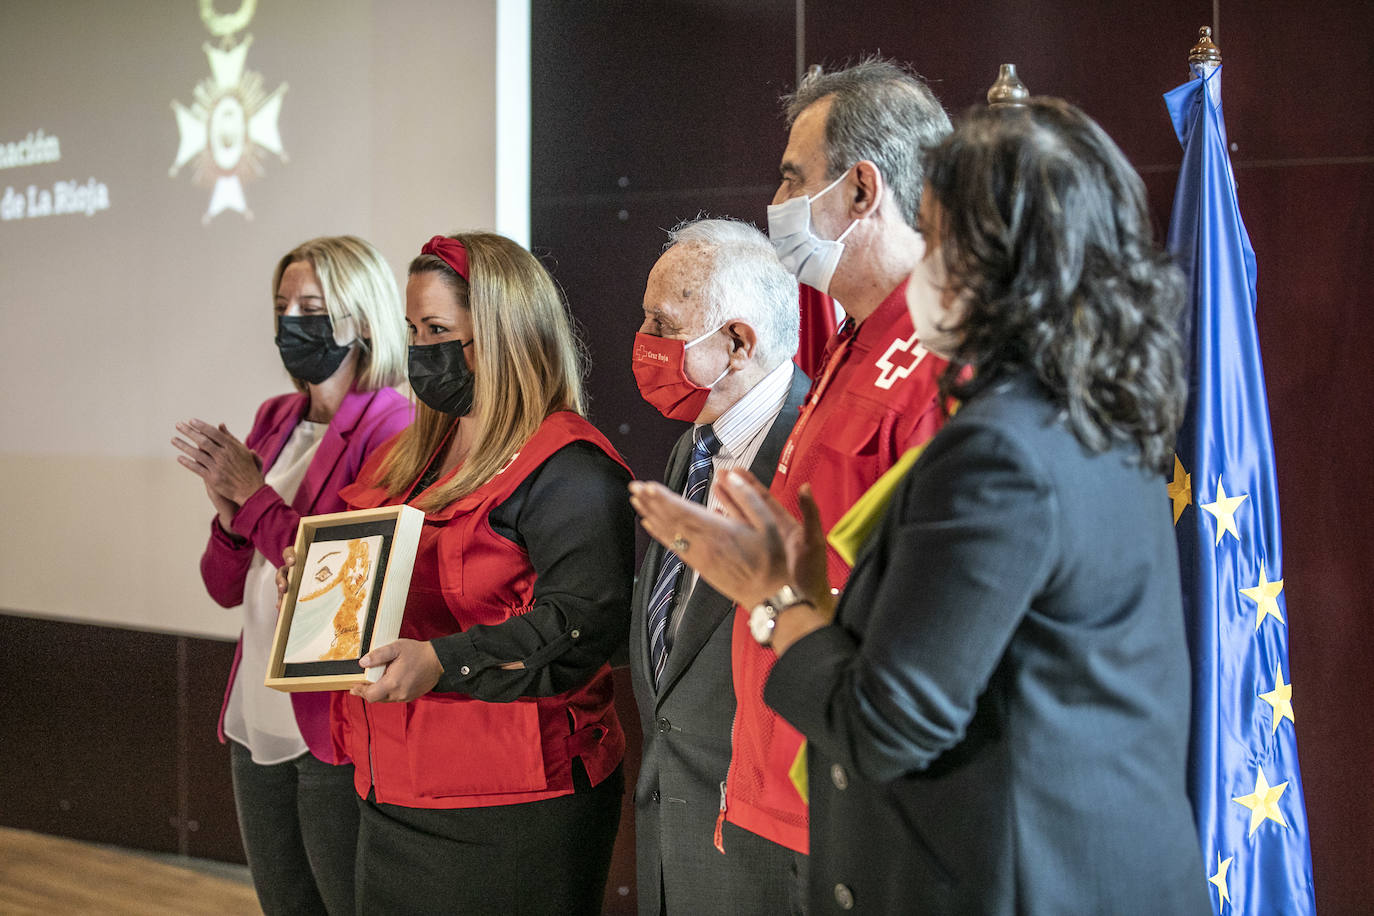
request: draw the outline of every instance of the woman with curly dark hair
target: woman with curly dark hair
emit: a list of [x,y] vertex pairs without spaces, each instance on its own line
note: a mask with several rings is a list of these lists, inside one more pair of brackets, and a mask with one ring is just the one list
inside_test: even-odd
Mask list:
[[[1143,185],[1108,135],[1080,111],[1058,100],[1047,99],[1011,114],[988,109],[975,113],[932,159],[927,179],[937,205],[922,212],[921,227],[946,288],[962,289],[965,308],[958,320],[958,340],[943,381],[945,391],[967,401],[1012,373],[1032,373],[1067,417],[1067,426],[1084,446],[1098,453],[1117,443],[1133,444],[1143,465],[1167,472],[1186,392],[1175,322],[1184,298],[1180,275],[1153,242]],[[930,225],[930,210],[939,212],[939,225]],[[1007,185],[1003,193],[987,194],[1000,183]]]
[[1183,407],[1182,359],[1173,327],[1182,297],[1180,275],[1153,246],[1141,181],[1106,134],[1080,111],[1058,100],[1038,99],[1021,108],[973,111],[929,156],[928,182],[920,210],[926,251],[908,286],[908,306],[924,346],[952,361],[943,384],[962,406],[922,453],[894,469],[831,534],[873,526],[837,606],[824,586],[824,540],[811,504],[803,527],[742,475],[722,481],[735,517],[710,516],[647,484],[631,485],[647,531],[666,542],[718,589],[753,609],[753,635],[779,653],[764,698],[807,737],[811,827],[810,898],[813,911],[1032,913],[1201,913],[1211,911],[1185,783],[1190,683],[1173,533],[1161,475]]

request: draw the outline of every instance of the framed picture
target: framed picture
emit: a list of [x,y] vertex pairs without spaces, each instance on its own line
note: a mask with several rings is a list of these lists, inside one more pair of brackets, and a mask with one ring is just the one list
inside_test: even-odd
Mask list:
[[379,679],[386,668],[361,669],[357,661],[372,648],[395,641],[399,633],[424,514],[415,508],[403,505],[302,517],[295,542],[296,559],[279,616],[265,681],[266,686],[287,692],[343,689]]

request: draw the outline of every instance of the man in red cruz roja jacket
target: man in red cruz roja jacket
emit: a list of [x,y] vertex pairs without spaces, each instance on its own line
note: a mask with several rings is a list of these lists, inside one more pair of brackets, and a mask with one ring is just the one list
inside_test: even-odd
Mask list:
[[[923,180],[919,147],[931,145],[951,129],[947,115],[922,81],[887,61],[869,61],[845,70],[809,77],[788,100],[789,139],[781,161],[781,182],[769,212],[769,234],[780,257],[802,283],[835,297],[848,316],[827,348],[809,396],[782,453],[770,490],[798,518],[800,486],[809,483],[827,531],[904,452],[929,440],[946,418],[938,399],[937,380],[946,363],[924,349],[916,338],[905,303],[906,279],[925,250],[915,222]],[[763,703],[763,688],[777,656],[750,635],[748,608],[737,608],[732,641],[732,666],[737,709],[722,816],[738,826],[797,851],[808,852],[808,828],[802,736]],[[833,588],[843,587],[850,568],[832,548],[828,553],[828,577]],[[835,122],[873,128],[842,131],[827,128]],[[879,138],[871,142],[846,140],[855,136]]]

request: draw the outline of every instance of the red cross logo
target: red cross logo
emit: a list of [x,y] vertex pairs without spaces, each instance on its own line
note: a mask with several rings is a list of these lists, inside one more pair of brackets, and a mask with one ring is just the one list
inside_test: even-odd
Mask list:
[[917,340],[915,332],[907,339],[894,339],[883,354],[873,364],[879,369],[879,377],[874,381],[874,386],[885,390],[891,389],[898,380],[908,377],[923,360],[928,352]]

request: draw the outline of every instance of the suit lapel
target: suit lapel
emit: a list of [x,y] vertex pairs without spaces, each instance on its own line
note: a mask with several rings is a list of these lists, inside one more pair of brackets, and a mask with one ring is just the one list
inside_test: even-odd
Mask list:
[[[720,624],[734,608],[734,604],[705,583],[699,580],[682,612],[681,622],[668,657],[657,695],[660,702],[700,652]],[[765,485],[771,483],[781,451],[792,429],[811,383],[799,369],[794,368],[791,386],[781,411],[766,435],[750,468],[751,473]],[[674,466],[676,480],[666,481],[668,486],[679,492],[685,483],[687,461],[683,459]],[[663,554],[663,547],[658,546],[657,559],[653,567],[655,576]],[[647,654],[647,644],[641,649]],[[675,458],[680,457],[675,449]]]
[[305,395],[297,394],[288,403],[282,412],[288,414],[291,422],[279,422],[273,432],[254,448],[262,462],[263,469],[269,469],[273,466],[297,425],[304,416],[308,405],[308,399]]
[[766,437],[751,467],[751,472],[766,486],[770,485],[782,451],[812,386],[811,380],[798,368],[794,367],[789,393],[777,418]]
[[658,692],[659,701],[663,699],[694,660],[720,623],[725,619],[733,608],[733,603],[702,581],[698,581],[682,611],[681,622],[667,659]]

